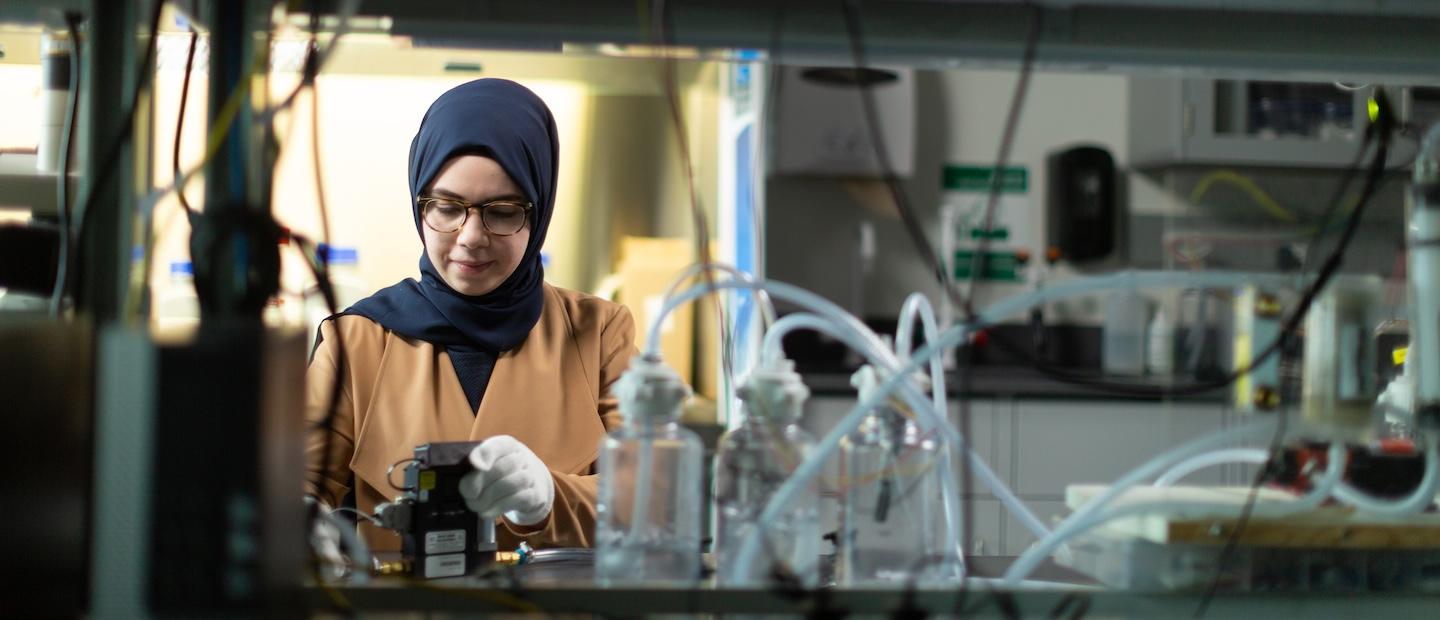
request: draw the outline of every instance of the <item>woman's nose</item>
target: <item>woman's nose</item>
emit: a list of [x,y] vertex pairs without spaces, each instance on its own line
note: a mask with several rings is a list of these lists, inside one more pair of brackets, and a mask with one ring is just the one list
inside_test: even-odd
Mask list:
[[489,236],[484,227],[481,215],[478,211],[472,210],[458,233],[457,244],[468,248],[489,246]]

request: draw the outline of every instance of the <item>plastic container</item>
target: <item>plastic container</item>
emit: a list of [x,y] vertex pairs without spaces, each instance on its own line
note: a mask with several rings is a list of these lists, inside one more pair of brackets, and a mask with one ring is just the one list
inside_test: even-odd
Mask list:
[[193,277],[193,264],[189,261],[171,261],[169,269],[169,281],[158,293],[153,315],[154,326],[158,329],[163,330],[178,328],[194,328],[200,322],[200,310]]
[[1112,375],[1141,376],[1145,369],[1145,328],[1148,311],[1148,302],[1144,297],[1129,291],[1116,291],[1107,295],[1103,328],[1102,359],[1105,374]]
[[1302,419],[1326,439],[1366,441],[1372,437],[1372,410],[1380,391],[1377,384],[1378,350],[1371,331],[1383,318],[1384,281],[1376,276],[1341,275],[1334,278],[1313,304],[1306,317],[1306,338],[1303,358]]
[[[943,445],[922,433],[906,414],[892,404],[878,408],[841,442],[841,506],[839,554],[836,570],[837,583],[843,586],[930,584],[953,584],[959,573],[959,557],[945,545],[945,519],[941,470]],[[860,388],[862,400],[880,384],[872,368],[863,367],[852,381]]]
[[765,524],[765,562],[744,578],[737,575],[733,565],[743,540],[756,525],[758,517],[777,490],[814,447],[815,439],[796,425],[809,392],[788,359],[775,367],[758,369],[737,392],[745,405],[741,426],[721,436],[715,461],[716,547],[717,578],[722,585],[762,585],[779,570],[811,588],[818,584],[818,565],[821,543],[818,488],[813,484],[795,498],[779,519]]
[[1174,368],[1174,330],[1173,326],[1166,316],[1163,309],[1157,309],[1151,320],[1148,330],[1147,369],[1150,375],[1164,378],[1172,375]]
[[597,585],[692,586],[698,582],[701,566],[701,513],[704,508],[702,474],[703,446],[695,433],[679,425],[681,405],[690,392],[674,371],[655,358],[636,357],[614,388],[626,423],[602,440],[598,461],[599,479],[596,510],[595,578]]

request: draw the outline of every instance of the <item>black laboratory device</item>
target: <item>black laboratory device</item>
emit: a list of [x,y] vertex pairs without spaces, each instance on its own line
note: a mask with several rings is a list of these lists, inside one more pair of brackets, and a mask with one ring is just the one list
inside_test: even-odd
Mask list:
[[404,472],[404,494],[394,502],[377,507],[377,514],[384,526],[400,533],[402,540],[402,554],[412,573],[426,579],[469,575],[496,562],[497,548],[494,520],[482,517],[469,509],[460,491],[461,477],[474,470],[468,458],[469,454],[481,442],[438,442],[419,445]]
[[1058,250],[1059,257],[1070,262],[1081,263],[1106,258],[1114,252],[1118,234],[1116,172],[1114,159],[1107,150],[1093,146],[1079,146],[1052,153],[1047,159],[1047,200],[1049,247]]

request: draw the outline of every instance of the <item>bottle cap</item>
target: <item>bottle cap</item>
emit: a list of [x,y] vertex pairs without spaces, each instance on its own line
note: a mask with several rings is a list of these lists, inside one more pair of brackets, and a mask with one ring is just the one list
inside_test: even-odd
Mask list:
[[747,404],[747,413],[764,415],[775,421],[783,423],[793,423],[801,416],[804,404],[810,393],[808,388],[794,370],[794,363],[788,359],[781,359],[769,365],[755,369],[737,391],[739,398]]
[[681,405],[691,394],[690,388],[682,381],[677,373],[660,359],[642,356],[632,359],[630,366],[615,384],[614,393],[620,402],[620,409],[627,419],[643,420],[666,419],[677,420],[681,412]]

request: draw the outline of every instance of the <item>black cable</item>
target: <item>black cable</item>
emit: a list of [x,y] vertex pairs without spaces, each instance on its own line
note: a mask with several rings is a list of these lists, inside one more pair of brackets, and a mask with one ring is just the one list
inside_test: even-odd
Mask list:
[[70,262],[72,240],[70,233],[70,204],[71,198],[69,188],[75,129],[78,120],[81,80],[82,44],[79,32],[81,16],[77,13],[67,11],[64,15],[71,44],[69,67],[69,89],[66,114],[61,145],[60,165],[57,175],[57,214],[59,222],[59,237],[58,262],[49,308],[50,316],[59,316],[63,303],[65,281]]
[[[1375,123],[1367,127],[1357,158],[1357,164],[1375,134],[1379,133],[1377,150],[1359,200],[1352,211],[1339,241],[1297,306],[1285,322],[1280,334],[1247,366],[1237,369],[1218,380],[1189,385],[1159,388],[1106,381],[1060,372],[1028,354],[1021,355],[1047,374],[1063,380],[1105,390],[1145,396],[1170,396],[1208,391],[1229,385],[1279,352],[1283,343],[1295,334],[1313,302],[1342,264],[1344,254],[1358,229],[1360,220],[1383,174],[1394,119],[1383,91],[1377,91],[1376,98],[1380,111]],[[956,291],[922,233],[915,230],[913,214],[900,186],[892,173],[879,133],[873,104],[862,80],[866,121],[887,182],[918,251],[931,262],[945,291],[954,303],[965,309],[967,319],[974,324],[973,296],[975,284],[983,270],[988,236],[983,236],[975,254],[976,262],[971,271],[971,295],[966,299]],[[992,176],[984,221],[985,231],[992,225],[1004,166],[1009,154],[1032,68],[1042,12],[1037,9],[1013,99],[1002,136],[1001,148]],[[856,0],[847,0],[844,5],[857,71],[865,66]],[[1227,544],[1222,560],[1232,554],[1241,529],[1253,510],[1263,470],[1255,479],[1241,519]],[[1356,168],[1353,164],[1326,211],[1332,212],[1342,199]],[[1219,584],[1219,572],[1196,615],[1202,615]],[[1278,430],[1271,447],[1271,460],[1279,452],[1283,429]],[[962,355],[958,372],[962,385],[969,373],[963,371],[969,356]],[[961,426],[968,421],[966,402],[961,398]],[[969,504],[967,500],[965,522],[967,529],[965,540],[969,540]],[[968,484],[968,475],[962,474],[962,481]],[[996,343],[1004,343],[1003,338],[992,338]],[[1006,347],[1018,353],[1020,347]]]
[[[107,183],[118,167],[121,150],[132,137],[142,94],[148,86],[154,73],[152,67],[157,50],[164,0],[153,0],[149,36],[142,59],[136,73],[136,80],[130,101],[117,135],[110,142],[103,159],[98,166],[90,166],[97,173],[76,215],[74,239],[82,239],[96,200],[99,194],[99,189]],[[58,283],[62,296],[68,288],[69,270]]]
[[[1217,379],[1180,385],[1157,386],[1141,383],[1130,383],[1076,373],[1056,367],[996,333],[991,333],[990,341],[1049,377],[1063,382],[1091,388],[1100,391],[1147,398],[1162,398],[1204,393],[1227,386],[1265,362],[1279,350],[1280,338],[1274,340],[1248,365]],[[890,191],[917,252],[931,265],[944,292],[955,306],[964,309],[967,321],[977,329],[984,327],[976,323],[972,302],[979,275],[985,270],[986,250],[990,240],[986,235],[979,242],[971,272],[970,297],[964,296],[957,289],[929,244],[900,183],[891,170],[880,133],[872,99],[862,80],[862,95],[869,132]],[[1018,79],[1002,134],[1000,150],[990,184],[983,221],[987,231],[992,224],[1002,180],[1002,168],[1007,161],[1027,92],[1035,57],[1043,11],[1027,2],[1034,10]],[[857,10],[851,5],[857,0],[847,0],[845,5],[850,26],[853,52],[857,52],[857,71],[863,62],[863,47],[858,44],[859,19],[848,14]],[[1304,302],[1295,312],[1290,323],[1295,326],[1308,310],[1309,302]],[[1311,301],[1329,278],[1317,280],[1305,297]],[[1347,181],[1330,202],[1335,205],[1341,200]],[[962,425],[968,417],[966,403],[961,399]],[[966,374],[962,365],[957,374]],[[1371,138],[1367,132],[1365,142]]]
[[[1280,334],[1255,356],[1249,364],[1213,380],[1163,386],[1129,383],[1083,375],[1057,368],[997,334],[991,333],[991,341],[1010,354],[1024,360],[1047,376],[1064,382],[1093,388],[1102,391],[1149,398],[1162,398],[1198,394],[1225,387],[1262,365],[1279,352],[1287,333],[1295,333],[1314,300],[1337,270],[1345,252],[1358,227],[1358,216],[1374,193],[1383,174],[1385,159],[1383,155],[1379,161],[1380,169],[1372,174],[1350,214],[1341,238],[1326,260],[1328,270],[1323,268],[1303,294],[1300,302],[1285,323]],[[1387,109],[1385,127],[1377,130],[1374,124],[1367,126],[1354,160],[1346,169],[1321,218],[1322,224],[1312,238],[1311,247],[1316,249],[1330,227],[1328,223],[1337,211],[1371,143],[1378,132],[1387,146],[1393,135],[1394,120]],[[1310,252],[1301,271],[1306,271],[1315,252]]]
[[[1373,138],[1377,143],[1375,153],[1370,164],[1358,203],[1351,213],[1336,248],[1321,267],[1314,286],[1306,292],[1299,309],[1287,322],[1273,347],[1278,348],[1281,342],[1297,334],[1298,322],[1325,284],[1340,268],[1345,250],[1357,231],[1365,209],[1383,177],[1394,123],[1394,117],[1387,97],[1382,89],[1377,89],[1373,98],[1378,110],[1375,121],[1366,127],[1365,144]],[[1278,421],[1276,432],[1272,439],[1266,465],[1261,467],[1252,481],[1248,495],[1240,516],[1226,541],[1216,568],[1216,573],[1197,607],[1194,617],[1202,617],[1219,589],[1225,573],[1236,551],[1241,534],[1248,524],[1258,499],[1259,488],[1265,479],[1269,465],[1276,462],[1282,450],[1286,418],[1283,414]]]
[[[172,158],[172,175],[174,179],[179,179],[181,174],[180,155],[185,118],[191,79],[199,35],[198,31],[191,24],[189,42],[182,84],[176,124]],[[177,190],[177,200],[187,214],[193,216],[194,211],[183,191]]]
[[[894,173],[880,129],[869,81],[858,75],[867,66],[859,11],[858,0],[844,0],[842,6],[867,129],[883,177],[917,252],[932,267],[935,276],[957,306],[968,309],[969,303],[961,300],[950,282],[943,263],[934,252],[898,178]],[[1023,103],[1039,37],[1041,12],[1037,8],[1024,48],[1020,81],[1017,88],[1001,146],[1001,164],[997,164],[996,179],[1013,140],[1019,110]],[[970,565],[969,542],[973,534],[969,463],[963,454],[959,454],[960,465],[962,526],[960,561]],[[969,436],[969,409],[963,397],[960,401],[960,433],[962,437]],[[918,588],[917,572],[907,580],[907,592]],[[959,600],[963,601],[966,584],[963,580]],[[966,374],[962,366],[960,373],[962,385]]]
[[[708,222],[700,203],[689,145],[686,123],[680,106],[675,55],[668,49],[674,45],[674,30],[670,5],[666,0],[655,0],[651,15],[654,40],[662,48],[661,58],[662,81],[670,118],[686,180],[697,247],[697,257],[701,265],[707,266],[700,271],[711,294],[716,291],[714,273],[708,266],[713,263]],[[734,366],[732,347],[733,335],[725,318],[723,302],[718,297],[714,300],[717,320],[721,330],[721,344],[722,370],[725,386],[733,386]]]
[[1270,469],[1271,464],[1276,463],[1283,450],[1285,433],[1288,422],[1288,415],[1281,413],[1278,417],[1275,431],[1269,443],[1266,462],[1257,471],[1250,485],[1242,511],[1224,545],[1216,565],[1215,573],[1202,597],[1194,615],[1195,619],[1203,616],[1217,593],[1237,549],[1241,532],[1248,524],[1257,503],[1259,491]]
[[[306,258],[331,318],[339,313],[339,304],[329,272],[330,231],[328,209],[320,166],[322,160],[318,135],[318,102],[313,88],[320,66],[318,47],[319,13],[317,3],[311,2],[310,43],[308,47],[301,82],[286,102],[293,102],[295,93],[309,86],[312,92],[312,155],[314,166],[317,207],[321,218],[324,249],[298,233],[290,233]],[[321,454],[321,467],[328,469],[334,440],[333,422],[345,384],[345,377],[348,371],[348,355],[342,328],[336,322],[335,331],[336,367],[323,418],[315,423],[315,427],[323,429],[325,438]],[[338,39],[333,39],[328,48],[332,50]],[[270,115],[266,123],[273,123],[274,116]]]

